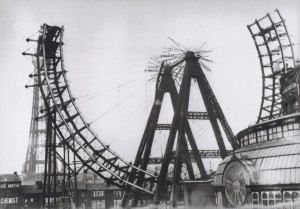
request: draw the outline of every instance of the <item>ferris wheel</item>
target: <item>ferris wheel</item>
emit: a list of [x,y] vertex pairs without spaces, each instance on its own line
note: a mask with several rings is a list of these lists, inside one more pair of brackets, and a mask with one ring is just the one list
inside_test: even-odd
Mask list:
[[279,81],[280,76],[285,73],[291,68],[295,67],[295,61],[293,47],[285,22],[277,9],[272,13],[268,14],[249,25],[248,28],[251,34],[255,44],[260,62],[262,75],[262,96],[259,114],[257,119],[257,123],[278,117],[282,114],[281,106],[282,98],[281,100]]
[[[36,62],[36,68],[31,76],[35,82],[27,87],[38,88],[43,102],[39,118],[44,118],[47,122],[45,150],[44,194],[49,198],[52,193],[56,193],[59,187],[57,176],[62,175],[65,183],[62,187],[65,195],[70,196],[70,190],[76,189],[76,176],[82,172],[91,171],[106,181],[128,191],[134,191],[134,203],[141,198],[140,194],[143,194],[143,198],[154,198],[154,201],[161,201],[157,194],[164,192],[171,192],[168,188],[172,185],[172,194],[171,198],[173,202],[177,201],[176,193],[182,177],[182,167],[186,166],[188,173],[188,181],[197,179],[192,163],[191,155],[193,155],[200,173],[201,180],[209,180],[203,164],[200,153],[187,119],[209,121],[215,136],[220,155],[224,159],[228,154],[221,130],[222,128],[231,145],[235,149],[239,146],[216,98],[202,69],[209,69],[205,62],[210,61],[206,58],[204,50],[197,50],[191,51],[183,48],[176,41],[177,48],[170,48],[168,53],[161,56],[155,60],[158,65],[157,72],[151,79],[156,81],[156,94],[153,106],[134,163],[129,162],[110,148],[93,130],[80,111],[71,90],[64,62],[63,43],[64,28],[45,24],[41,28],[37,40],[27,39],[37,43],[36,52],[32,53],[24,52],[23,55],[35,56]],[[169,131],[164,157],[159,173],[148,168],[155,130],[165,130]],[[198,83],[198,90],[201,94],[206,108],[205,112],[188,111],[191,81]],[[158,124],[158,118],[165,93],[170,93],[174,111],[174,115],[171,124]],[[168,168],[171,162],[174,158],[173,176],[168,176]],[[57,168],[60,163],[60,169]]]

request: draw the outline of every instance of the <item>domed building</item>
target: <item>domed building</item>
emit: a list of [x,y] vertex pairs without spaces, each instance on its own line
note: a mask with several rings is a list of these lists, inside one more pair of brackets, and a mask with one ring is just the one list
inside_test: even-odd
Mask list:
[[299,77],[300,70],[299,66],[292,68],[286,68],[286,72],[281,73],[280,82],[280,93],[282,98],[281,107],[282,113],[280,117],[258,123],[243,130],[236,135],[241,148],[234,150],[233,154],[226,157],[218,167],[214,179],[214,186],[216,194],[217,205],[222,205],[228,207],[232,206],[234,207],[247,204],[254,205],[270,206],[280,203],[289,203],[297,201],[300,194],[300,99],[299,90],[300,75]]

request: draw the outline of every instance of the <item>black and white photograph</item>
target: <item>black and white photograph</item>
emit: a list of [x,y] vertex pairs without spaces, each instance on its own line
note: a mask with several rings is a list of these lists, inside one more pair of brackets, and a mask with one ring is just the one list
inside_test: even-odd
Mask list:
[[0,0],[0,209],[210,209],[300,209],[300,0],[294,0],[69,0]]

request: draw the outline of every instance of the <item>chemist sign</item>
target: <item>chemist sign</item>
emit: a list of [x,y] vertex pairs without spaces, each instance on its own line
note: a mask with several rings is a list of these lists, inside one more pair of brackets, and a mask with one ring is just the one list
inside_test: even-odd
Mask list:
[[14,204],[18,203],[18,197],[12,197],[10,198],[2,198],[1,197],[0,202],[1,206],[3,204]]

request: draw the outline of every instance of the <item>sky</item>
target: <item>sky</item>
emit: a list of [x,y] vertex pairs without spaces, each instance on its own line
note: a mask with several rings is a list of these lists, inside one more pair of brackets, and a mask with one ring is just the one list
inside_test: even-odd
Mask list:
[[[252,1],[240,0],[219,0],[205,1],[201,0],[173,1],[147,1],[128,0],[120,1],[88,0],[60,1],[56,0],[50,1],[31,0],[23,1],[10,1],[0,0],[0,64],[0,173],[20,173],[26,154],[31,116],[32,90],[23,87],[32,82],[28,76],[34,70],[30,58],[20,55],[24,51],[34,49],[34,44],[24,41],[29,37],[36,37],[40,25],[44,23],[65,27],[64,36],[64,51],[65,65],[73,94],[77,99],[78,104],[87,121],[93,121],[92,127],[101,138],[122,156],[129,160],[134,158],[140,140],[153,102],[154,84],[147,82],[152,74],[145,72],[151,57],[161,55],[163,48],[172,45],[168,36],[190,49],[198,48],[205,42],[204,48],[212,51],[208,56],[214,63],[210,64],[211,72],[205,72],[208,79],[232,129],[235,134],[255,122],[258,114],[261,94],[261,75],[259,62],[254,43],[246,26],[267,13],[279,9],[286,22],[293,43],[300,43],[300,2],[296,0],[256,0]],[[214,145],[213,141],[200,148],[209,148],[210,144]],[[295,54],[299,57],[299,48],[295,47]]]

